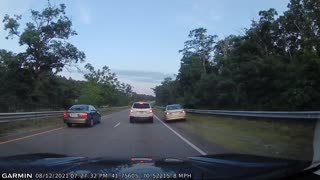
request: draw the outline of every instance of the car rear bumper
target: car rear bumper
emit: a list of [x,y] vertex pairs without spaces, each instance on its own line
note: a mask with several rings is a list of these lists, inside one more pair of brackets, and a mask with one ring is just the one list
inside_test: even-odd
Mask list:
[[153,116],[148,116],[140,117],[134,116],[130,116],[130,119],[133,119],[138,121],[141,120],[139,121],[149,120],[153,119]]
[[184,119],[187,117],[184,115],[176,115],[174,116],[166,116],[166,120],[173,120]]
[[73,119],[75,118],[71,119],[67,118],[68,119],[64,119],[64,123],[80,124],[84,124],[87,123],[87,119],[83,119],[79,118],[80,119]]

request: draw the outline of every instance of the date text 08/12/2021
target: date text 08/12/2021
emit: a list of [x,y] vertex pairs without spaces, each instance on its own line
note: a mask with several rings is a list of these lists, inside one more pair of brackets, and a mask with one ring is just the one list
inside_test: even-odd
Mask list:
[[27,179],[38,178],[45,179],[74,178],[78,178],[82,179],[86,178],[95,179],[119,179],[117,178],[135,179],[141,178],[154,179],[176,178],[178,179],[181,178],[192,178],[192,175],[187,173],[172,174],[152,173],[145,173],[140,177],[141,175],[134,173],[123,173],[119,174],[113,173],[86,173],[82,174],[76,173],[34,173],[36,174],[30,173],[2,173],[1,177],[4,179]]

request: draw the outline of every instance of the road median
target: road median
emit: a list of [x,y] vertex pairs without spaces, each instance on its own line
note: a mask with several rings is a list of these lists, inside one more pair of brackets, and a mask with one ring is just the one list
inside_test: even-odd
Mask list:
[[[6,123],[2,123],[0,127],[0,137],[7,139],[7,135],[9,137],[14,136],[14,137],[18,136],[22,136],[27,134],[31,134],[37,132],[39,132],[52,129],[61,127],[65,125],[62,119],[62,114],[61,117],[50,117],[44,118],[34,119],[19,121],[15,121]],[[129,106],[124,106],[120,107],[114,107],[98,109],[103,117],[104,116],[111,114],[115,112],[121,111],[129,108]]]

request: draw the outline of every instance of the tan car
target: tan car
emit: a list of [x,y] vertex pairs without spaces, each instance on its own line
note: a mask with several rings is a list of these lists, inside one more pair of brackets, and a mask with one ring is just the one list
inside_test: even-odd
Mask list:
[[68,127],[72,127],[73,124],[84,124],[90,127],[95,126],[93,125],[101,122],[101,114],[97,111],[95,107],[91,105],[75,105],[71,107],[65,112],[64,111],[63,117],[64,123],[66,123]]
[[167,105],[165,108],[165,121],[176,120],[186,120],[186,113],[182,106],[178,104],[173,104],[171,105]]

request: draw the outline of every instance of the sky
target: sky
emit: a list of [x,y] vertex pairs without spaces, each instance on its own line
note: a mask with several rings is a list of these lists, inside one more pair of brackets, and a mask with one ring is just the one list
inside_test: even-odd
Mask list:
[[[244,29],[250,26],[252,20],[257,19],[259,10],[266,10],[270,8],[275,8],[280,15],[287,9],[288,0],[168,0],[75,0],[51,0],[51,4],[58,4],[63,3],[67,6],[66,12],[73,22],[73,28],[77,31],[78,35],[73,37],[68,40],[86,54],[86,62],[78,65],[83,68],[86,63],[90,63],[96,68],[100,68],[106,65],[115,73],[120,81],[131,84],[136,93],[153,94],[152,88],[160,84],[165,77],[174,77],[178,72],[180,64],[181,55],[177,52],[183,48],[183,44],[187,39],[188,34],[190,30],[201,27],[206,28],[209,34],[216,34],[221,39],[231,34],[242,34]],[[5,40],[6,33],[3,29],[2,17],[6,14],[21,14],[22,18],[21,27],[23,28],[26,22],[30,21],[30,9],[41,10],[46,6],[47,1],[41,0],[0,0],[0,49],[6,49],[15,52],[21,52],[25,48],[18,45],[18,39],[13,39]],[[73,78],[79,80],[83,80],[83,75],[73,71],[64,70],[61,75]]]

